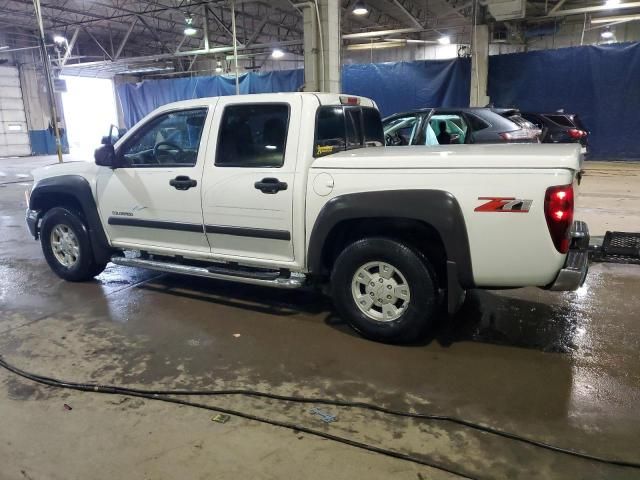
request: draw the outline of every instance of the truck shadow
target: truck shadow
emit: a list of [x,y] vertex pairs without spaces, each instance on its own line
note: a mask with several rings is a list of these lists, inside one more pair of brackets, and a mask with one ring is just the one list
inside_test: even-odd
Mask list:
[[[442,315],[429,336],[413,347],[425,346],[435,341],[444,347],[461,342],[475,342],[531,349],[547,352],[569,353],[577,348],[572,340],[576,329],[575,315],[568,304],[553,305],[504,296],[490,291],[473,290],[468,292],[466,301],[460,311],[452,318]],[[237,308],[259,313],[281,316],[310,315],[320,315],[326,324],[346,335],[359,336],[336,313],[329,298],[313,290],[287,291],[193,277],[189,278],[177,275],[163,275],[162,277],[138,287],[145,290]]]
[[202,278],[167,274],[158,279],[140,286],[141,289],[206,302],[249,310],[255,312],[283,316],[289,316],[301,313],[310,314],[320,314],[331,309],[330,299],[312,290],[284,290]]
[[[489,291],[474,290],[468,292],[464,305],[455,316],[450,317],[445,313],[441,314],[429,335],[423,340],[410,346],[416,347],[425,346],[435,342],[445,347],[461,342],[474,342],[538,350],[543,352],[570,353],[577,348],[573,341],[576,328],[576,322],[569,306],[563,305],[555,306],[537,302],[505,297]],[[325,320],[327,324],[347,334],[358,335],[341,319],[332,311]]]
[[469,341],[539,350],[544,352],[569,353],[577,349],[573,341],[577,328],[575,315],[568,304],[553,305],[503,296],[489,291],[473,290],[468,292],[466,301],[461,309],[454,317],[441,319],[430,341],[436,341],[443,346],[449,346],[454,343]]

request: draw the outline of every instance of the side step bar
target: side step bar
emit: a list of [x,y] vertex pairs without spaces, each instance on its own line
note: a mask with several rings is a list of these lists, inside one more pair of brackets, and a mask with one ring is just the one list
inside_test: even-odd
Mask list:
[[267,271],[248,271],[227,269],[219,267],[211,267],[207,268],[188,265],[148,259],[127,257],[119,255],[114,255],[111,259],[112,263],[123,266],[143,268],[170,273],[196,276],[221,280],[225,280],[254,285],[275,287],[285,289],[295,289],[303,287],[306,280],[306,275],[299,273],[289,273],[288,276]]

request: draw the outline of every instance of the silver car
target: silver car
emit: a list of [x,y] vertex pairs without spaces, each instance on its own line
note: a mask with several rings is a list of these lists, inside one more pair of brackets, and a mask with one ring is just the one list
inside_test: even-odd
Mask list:
[[517,110],[513,109],[481,108],[428,108],[408,112],[395,114],[383,119],[386,146],[419,145],[466,144],[473,143],[539,143],[541,130],[521,116]]

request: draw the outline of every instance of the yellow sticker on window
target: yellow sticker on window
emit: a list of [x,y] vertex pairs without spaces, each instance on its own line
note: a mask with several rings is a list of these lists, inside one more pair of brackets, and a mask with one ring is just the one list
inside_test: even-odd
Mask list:
[[325,146],[317,145],[317,151],[316,155],[320,155],[330,153],[332,153],[334,146],[328,145],[329,146]]

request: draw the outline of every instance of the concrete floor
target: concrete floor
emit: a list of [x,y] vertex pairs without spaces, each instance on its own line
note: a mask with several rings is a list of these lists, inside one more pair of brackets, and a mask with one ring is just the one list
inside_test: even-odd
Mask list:
[[[441,325],[433,337],[420,346],[401,347],[378,344],[358,338],[333,314],[329,301],[313,293],[277,291],[110,266],[96,281],[82,284],[64,283],[46,267],[38,243],[29,238],[23,220],[26,171],[51,159],[0,160],[0,238],[0,355],[24,369],[59,378],[151,388],[250,388],[284,394],[317,395],[372,402],[396,408],[453,415],[565,447],[604,456],[640,462],[640,404],[640,265],[594,264],[586,285],[576,293],[555,294],[535,289],[472,293],[458,317]],[[312,436],[233,417],[226,425],[211,422],[212,412],[147,400],[68,391],[38,386],[0,369],[0,479],[216,478],[295,479],[435,479],[458,478],[442,471],[371,453]],[[286,421],[431,460],[479,478],[595,478],[638,479],[640,471],[603,465],[554,453],[449,424],[400,419],[355,409],[320,407],[339,416],[329,427],[307,412],[311,406],[240,397],[194,398],[194,400]],[[609,229],[638,231],[640,165],[598,164],[586,174],[578,217],[587,218],[595,235]]]

